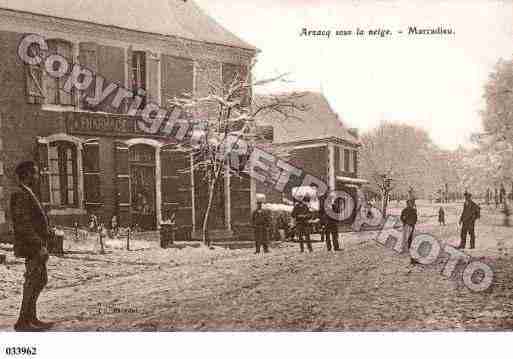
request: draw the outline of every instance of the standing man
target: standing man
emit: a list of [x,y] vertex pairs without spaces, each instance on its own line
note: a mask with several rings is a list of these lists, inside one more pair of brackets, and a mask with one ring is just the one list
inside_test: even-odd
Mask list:
[[445,212],[442,206],[439,208],[438,219],[440,226],[445,226]]
[[18,321],[14,326],[15,331],[43,331],[51,328],[53,324],[40,321],[37,317],[36,305],[38,297],[47,283],[47,269],[46,265],[48,258],[47,244],[51,235],[48,219],[34,191],[37,185],[38,171],[33,161],[26,161],[19,164],[15,170],[20,186],[19,190],[12,194],[10,204],[14,230],[14,253],[16,257],[25,258],[25,280],[23,288],[23,297]]
[[[408,251],[410,248],[413,240],[415,228],[418,219],[417,210],[415,207],[415,203],[412,199],[408,199],[406,203],[407,207],[402,210],[400,218],[403,225],[403,244],[406,240]],[[412,257],[409,263],[413,265],[418,262],[414,259]]]
[[501,184],[500,189],[499,198],[499,202],[500,204],[504,204],[506,201],[506,191],[504,185],[505,184]]
[[302,201],[297,199],[291,215],[295,220],[296,224],[296,230],[298,238],[300,245],[300,251],[304,253],[304,243],[306,240],[307,247],[309,252],[313,252],[310,236],[309,221],[311,216],[308,205],[309,201],[309,196],[305,196]]
[[471,195],[468,191],[464,193],[465,200],[463,210],[459,222],[462,226],[461,231],[461,240],[460,245],[456,248],[460,249],[464,249],[466,246],[466,241],[467,233],[470,234],[470,249],[475,249],[475,221],[480,218],[480,208],[476,203],[471,200]]
[[256,249],[255,254],[260,254],[260,248],[263,247],[264,253],[268,253],[268,233],[270,229],[270,220],[268,214],[262,208],[263,198],[257,198],[257,209],[253,212],[252,217],[252,222],[254,229],[255,245]]
[[[416,194],[414,189],[413,186],[410,186],[408,192],[408,197],[407,201],[409,200],[412,204],[413,208],[416,208]],[[442,196],[441,201],[443,201],[443,191],[441,194]],[[407,205],[408,207],[408,204]]]
[[[338,225],[339,224],[337,218],[335,218],[328,213],[324,207],[326,202],[322,201],[322,208],[320,208],[321,213],[321,217],[324,225],[324,233],[326,242],[327,250],[331,252],[332,246],[335,252],[340,250],[339,238]],[[342,210],[342,204],[341,206],[342,198],[336,198],[336,200],[332,203],[331,208],[333,214],[340,214]]]

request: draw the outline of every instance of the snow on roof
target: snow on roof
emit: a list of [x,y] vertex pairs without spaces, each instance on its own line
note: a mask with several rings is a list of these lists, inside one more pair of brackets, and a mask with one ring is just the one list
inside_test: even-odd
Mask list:
[[297,199],[301,199],[306,196],[307,196],[311,199],[313,199],[317,197],[317,193],[316,189],[310,186],[298,186],[300,187],[296,187],[292,188],[291,192],[293,197]]
[[219,24],[202,10],[193,0],[154,0],[150,1],[136,0],[37,0],[0,0],[0,8],[33,13],[43,15],[87,22],[145,32],[217,44],[254,50],[255,47],[242,40]]
[[[334,137],[355,144],[359,144],[360,140],[351,133],[331,107],[324,95],[320,93],[306,91],[297,94],[293,101],[299,106],[306,106],[306,110],[302,111],[295,109],[289,110],[289,115],[294,117],[286,119],[280,119],[278,114],[268,111],[261,111],[257,118],[258,125],[269,125],[273,126],[274,132],[274,143],[280,143],[295,142],[311,140],[320,140]],[[283,93],[284,94],[262,95],[255,95],[254,102],[255,106],[262,106],[273,97],[283,96],[285,98],[291,94]]]

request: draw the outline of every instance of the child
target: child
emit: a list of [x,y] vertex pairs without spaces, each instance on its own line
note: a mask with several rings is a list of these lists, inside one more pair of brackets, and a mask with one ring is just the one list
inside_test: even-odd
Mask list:
[[443,207],[440,207],[438,216],[438,220],[440,225],[444,225],[445,227],[445,213]]

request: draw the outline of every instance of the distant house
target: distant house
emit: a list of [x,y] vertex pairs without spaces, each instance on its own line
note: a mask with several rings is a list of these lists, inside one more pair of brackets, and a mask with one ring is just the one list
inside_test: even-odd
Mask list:
[[[358,169],[359,149],[361,145],[356,129],[347,128],[322,94],[313,92],[304,92],[294,101],[299,107],[304,106],[304,112],[294,108],[287,119],[281,119],[274,114],[266,114],[259,117],[258,122],[260,126],[272,126],[273,132],[273,146],[286,149],[288,162],[298,168],[302,169],[304,173],[315,176],[328,185],[329,190],[343,190],[350,194],[356,202],[356,189],[368,181],[358,178]],[[284,198],[290,198],[292,188],[301,184],[304,176],[292,178],[282,194],[273,188],[261,183],[257,183],[257,193],[265,193],[268,202],[281,203]],[[256,96],[254,101],[265,101],[265,96]]]

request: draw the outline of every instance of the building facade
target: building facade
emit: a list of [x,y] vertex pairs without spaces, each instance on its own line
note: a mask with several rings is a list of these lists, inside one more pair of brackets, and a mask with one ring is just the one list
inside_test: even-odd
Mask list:
[[[291,189],[301,185],[307,175],[314,176],[327,185],[329,191],[343,191],[349,194],[352,198],[356,207],[358,200],[356,190],[368,181],[358,178],[359,149],[361,145],[356,129],[347,129],[338,116],[331,108],[327,100],[322,94],[313,92],[305,92],[297,95],[296,103],[298,108],[292,111],[287,119],[281,120],[272,114],[266,116],[262,116],[259,120],[262,125],[269,125],[273,127],[273,145],[282,149],[289,163],[303,172],[301,176],[293,176],[282,192],[276,191],[275,186],[267,186],[263,183],[257,183],[257,193],[265,194],[268,202],[282,203],[284,199],[291,199]],[[352,206],[345,207],[352,212],[346,215],[347,220],[344,224],[352,223],[356,214]]]
[[[0,50],[2,55],[0,99],[0,238],[10,232],[9,197],[17,185],[14,174],[15,165],[23,160],[33,159],[38,163],[41,181],[40,196],[53,222],[58,225],[71,226],[76,222],[85,226],[89,214],[96,214],[107,226],[115,215],[121,225],[136,225],[142,230],[158,230],[162,222],[175,215],[178,225],[189,234],[199,230],[205,198],[200,176],[192,170],[193,159],[190,154],[177,150],[176,144],[160,131],[143,131],[138,124],[142,112],[149,103],[165,107],[169,99],[183,97],[185,93],[197,97],[208,96],[213,85],[220,87],[231,82],[235,73],[246,71],[256,54],[256,49],[223,28],[207,15],[192,1],[151,1],[151,8],[144,2],[86,0],[73,4],[60,0],[25,2],[0,0]],[[67,73],[61,78],[50,77],[41,66],[26,65],[17,54],[23,37],[34,33],[45,37],[49,51],[68,59],[70,64],[82,64],[94,73],[93,85],[83,91],[65,91],[66,83],[71,73]],[[249,224],[252,196],[250,179],[231,179],[227,174],[217,199],[219,205],[212,216],[214,228],[230,231]],[[111,83],[130,92],[123,97],[118,94],[122,90],[109,92]],[[143,100],[137,105],[133,105],[136,93]],[[160,128],[167,126],[171,120],[165,117]],[[215,108],[204,108],[207,117]]]

